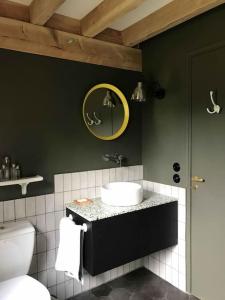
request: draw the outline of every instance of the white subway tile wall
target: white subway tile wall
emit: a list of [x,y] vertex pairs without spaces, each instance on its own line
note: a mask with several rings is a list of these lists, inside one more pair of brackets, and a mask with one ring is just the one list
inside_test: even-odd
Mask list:
[[51,294],[62,300],[68,298],[81,292],[102,284],[144,265],[144,259],[138,259],[138,260],[104,273],[97,276],[93,277],[86,273],[84,277],[84,284],[82,287],[77,281],[65,276],[63,272],[57,272],[54,267],[59,241],[59,224],[60,220],[65,214],[65,207],[66,203],[78,198],[83,197],[95,198],[100,196],[100,186],[111,181],[128,181],[142,182],[143,176],[143,166],[132,166],[128,167],[116,168],[92,171],[71,173],[67,174],[59,174],[54,176],[55,184],[55,193],[47,195],[32,197],[0,202],[0,223],[10,221],[18,221],[24,219],[29,220],[37,229],[34,253],[30,269],[29,274],[44,284],[49,290]]
[[[24,219],[28,219],[37,229],[35,246],[33,258],[29,274],[44,284],[49,290],[51,294],[62,300],[102,284],[129,272],[144,265],[147,268],[180,289],[186,291],[186,268],[185,249],[186,245],[185,241],[186,221],[186,193],[185,189],[170,186],[143,180],[143,166],[130,166],[132,167],[114,168],[101,170],[55,175],[55,194],[32,197],[0,202],[0,223],[10,221],[15,221]],[[59,224],[60,220],[65,214],[65,205],[72,200],[82,197],[94,198],[100,196],[100,188],[103,184],[113,181],[131,181],[143,183],[144,190],[151,191],[178,198],[178,245],[165,250],[154,253],[142,259],[140,259],[93,277],[85,273],[83,286],[76,281],[65,276],[63,272],[57,272],[54,267],[59,241]]]
[[183,291],[186,291],[186,258],[185,254],[186,244],[186,191],[185,189],[148,181],[143,180],[143,186],[144,190],[151,191],[169,196],[174,197],[178,199],[178,245],[152,254],[144,258],[144,266],[153,272],[157,275],[164,279]]

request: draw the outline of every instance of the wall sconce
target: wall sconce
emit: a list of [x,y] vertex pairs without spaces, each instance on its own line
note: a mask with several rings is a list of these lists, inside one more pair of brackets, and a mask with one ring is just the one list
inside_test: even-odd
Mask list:
[[137,102],[145,102],[147,99],[146,95],[147,93],[147,88],[149,91],[149,95],[151,98],[162,99],[165,97],[165,89],[161,87],[159,83],[157,82],[152,82],[152,84],[148,85],[144,85],[144,83],[142,82],[138,82],[136,87],[133,92],[131,96],[131,100]]
[[104,97],[102,105],[110,108],[114,108],[116,105],[115,101],[112,96],[111,92],[108,90],[107,91],[105,97]]
[[143,88],[143,83],[138,81],[137,86],[134,90],[131,96],[131,100],[138,102],[145,102],[146,100],[146,94],[144,86]]

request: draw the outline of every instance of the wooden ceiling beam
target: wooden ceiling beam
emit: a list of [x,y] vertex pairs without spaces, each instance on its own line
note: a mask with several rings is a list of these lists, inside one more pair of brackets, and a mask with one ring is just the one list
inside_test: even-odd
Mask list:
[[88,38],[78,35],[55,30],[21,21],[0,17],[0,48],[13,50],[30,53],[70,60],[106,66],[137,71],[141,71],[142,67],[141,54],[141,50],[136,49],[110,43],[90,38]]
[[57,14],[55,13],[47,22],[45,25],[47,27],[53,29],[60,30],[66,32],[77,34],[80,34],[80,21],[76,19],[59,14]]
[[[65,32],[77,34],[81,35],[80,21],[76,19],[58,14],[54,14],[47,22],[45,26],[52,29],[60,30]],[[122,37],[121,32],[113,29],[107,28],[102,32],[95,37],[95,39],[96,39],[122,45]]]
[[127,46],[133,46],[159,34],[179,24],[192,18],[213,8],[225,3],[225,0],[173,0],[173,1],[131,26],[126,29],[122,31],[123,44]]
[[38,25],[44,25],[54,13],[60,5],[61,5],[66,1],[64,0],[33,0],[31,4],[30,5],[30,19],[31,23]]
[[95,36],[110,26],[117,18],[121,17],[141,4],[143,0],[104,0],[100,4],[81,20],[81,31],[82,35],[89,37],[93,37]]
[[[29,6],[7,0],[0,0],[0,16],[14,19],[27,22],[30,22]],[[45,24],[46,27],[66,32],[77,34],[81,34],[80,21],[76,19],[59,14],[55,13],[50,18]],[[100,40],[118,44],[122,44],[122,37],[121,33],[122,32],[108,28],[107,29],[95,37],[95,38]]]
[[6,0],[0,0],[0,16],[10,18],[19,20],[27,22],[31,21],[30,20],[30,18],[28,6],[18,3]]
[[107,28],[102,32],[95,36],[95,39],[100,39],[98,40],[106,41],[117,44],[123,44],[121,31],[119,31],[109,28]]

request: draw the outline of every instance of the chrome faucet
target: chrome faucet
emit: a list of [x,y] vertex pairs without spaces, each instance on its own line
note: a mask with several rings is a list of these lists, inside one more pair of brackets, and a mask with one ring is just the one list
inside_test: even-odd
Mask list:
[[122,160],[123,162],[126,158],[126,157],[120,154],[116,153],[114,154],[104,154],[102,158],[103,158],[104,161],[110,161],[114,162],[119,165],[120,165],[121,168],[122,164]]

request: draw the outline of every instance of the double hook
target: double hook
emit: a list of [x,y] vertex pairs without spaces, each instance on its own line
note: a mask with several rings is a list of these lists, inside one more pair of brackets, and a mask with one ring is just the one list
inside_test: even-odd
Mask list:
[[88,113],[86,113],[87,119],[88,119],[87,124],[90,126],[95,125],[97,126],[101,124],[102,122],[102,120],[97,117],[95,112],[93,112],[93,116],[95,120],[94,120],[90,117]]
[[215,91],[211,90],[210,93],[210,98],[213,105],[213,110],[212,110],[208,108],[207,107],[207,112],[210,114],[215,114],[215,113],[219,114],[221,109],[221,107],[215,103],[214,99]]

